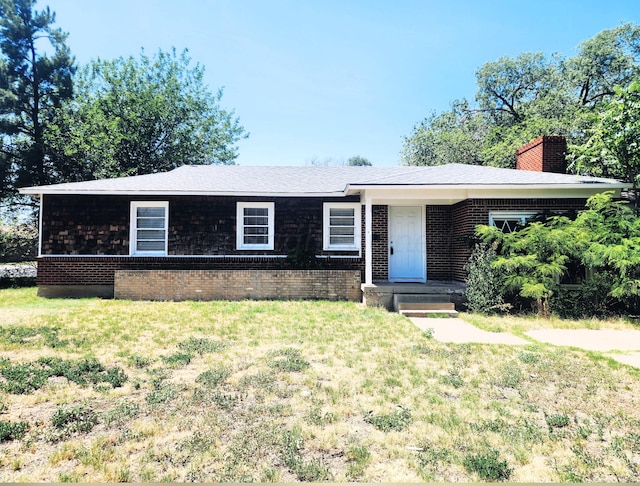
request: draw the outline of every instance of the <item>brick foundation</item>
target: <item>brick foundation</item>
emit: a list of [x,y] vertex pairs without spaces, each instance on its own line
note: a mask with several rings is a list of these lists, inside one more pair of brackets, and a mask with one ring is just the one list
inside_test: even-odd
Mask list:
[[191,300],[231,300],[260,299],[311,300],[316,299],[361,301],[361,277],[359,271],[337,270],[152,270],[116,270],[115,275],[114,296],[119,299],[172,301]]

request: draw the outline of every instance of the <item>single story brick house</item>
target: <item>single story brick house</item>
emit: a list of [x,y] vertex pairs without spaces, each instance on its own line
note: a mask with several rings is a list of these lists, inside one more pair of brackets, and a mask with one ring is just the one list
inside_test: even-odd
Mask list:
[[562,137],[540,137],[518,151],[518,170],[455,164],[429,167],[313,167],[183,166],[165,173],[26,188],[21,193],[40,197],[38,276],[39,296],[94,296],[168,300],[199,299],[292,298],[348,299],[389,305],[389,301],[376,300],[374,291],[387,285],[427,285],[431,283],[463,283],[475,225],[496,224],[506,228],[537,212],[582,209],[588,196],[610,189],[618,195],[627,185],[615,180],[563,174],[566,145]]

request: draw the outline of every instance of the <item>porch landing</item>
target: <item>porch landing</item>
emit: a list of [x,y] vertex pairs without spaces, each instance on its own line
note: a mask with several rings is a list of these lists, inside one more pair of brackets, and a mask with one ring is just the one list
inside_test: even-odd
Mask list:
[[466,288],[466,284],[461,282],[449,281],[438,281],[435,280],[424,283],[407,283],[375,282],[371,284],[362,284],[361,289],[363,293],[363,301],[366,306],[380,306],[392,311],[395,310],[396,304],[399,300],[413,300],[418,301],[422,297],[426,300],[433,302],[439,300],[453,303],[457,309],[462,305]]

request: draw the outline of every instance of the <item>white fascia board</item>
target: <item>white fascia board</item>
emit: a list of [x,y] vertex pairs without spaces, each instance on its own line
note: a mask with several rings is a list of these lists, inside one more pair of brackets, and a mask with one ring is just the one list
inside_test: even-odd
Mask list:
[[343,192],[319,193],[271,193],[249,192],[218,192],[196,191],[121,191],[117,190],[107,191],[89,191],[49,190],[45,190],[42,187],[38,188],[19,189],[19,193],[27,195],[75,195],[114,196],[118,195],[123,196],[139,196],[143,197],[152,196],[214,196],[237,197],[319,197],[344,197],[347,195]]
[[475,198],[480,199],[555,198],[587,198],[595,194],[607,191],[614,191],[615,196],[619,196],[621,189],[630,187],[630,185],[621,183],[611,184],[597,184],[511,185],[463,185],[457,186],[453,185],[445,186],[440,185],[390,186],[349,186],[347,195],[362,193],[362,198],[369,197],[377,204],[382,204],[386,201],[427,201],[431,204],[453,204],[462,200]]

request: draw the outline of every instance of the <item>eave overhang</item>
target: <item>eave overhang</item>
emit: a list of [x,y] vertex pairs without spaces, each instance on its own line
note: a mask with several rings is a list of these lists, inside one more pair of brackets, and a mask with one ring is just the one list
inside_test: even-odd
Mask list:
[[351,195],[360,194],[362,199],[370,199],[373,204],[383,204],[398,203],[411,204],[415,203],[439,205],[450,205],[469,199],[522,199],[555,198],[559,199],[588,198],[595,194],[607,191],[613,191],[615,197],[619,197],[621,190],[631,187],[629,183],[577,183],[573,184],[547,184],[541,185],[523,184],[481,185],[384,185],[348,185],[344,195]]
[[118,196],[145,197],[182,196],[214,196],[275,198],[288,197],[311,198],[337,198],[358,195],[377,201],[417,200],[435,204],[452,204],[467,199],[479,199],[494,198],[498,199],[531,198],[587,198],[599,192],[612,191],[617,198],[621,190],[630,188],[632,184],[622,183],[574,183],[570,184],[452,184],[396,184],[390,185],[348,184],[343,191],[327,192],[276,192],[242,191],[136,190],[78,190],[60,189],[53,186],[28,187],[19,190],[20,194],[36,196],[51,195]]

